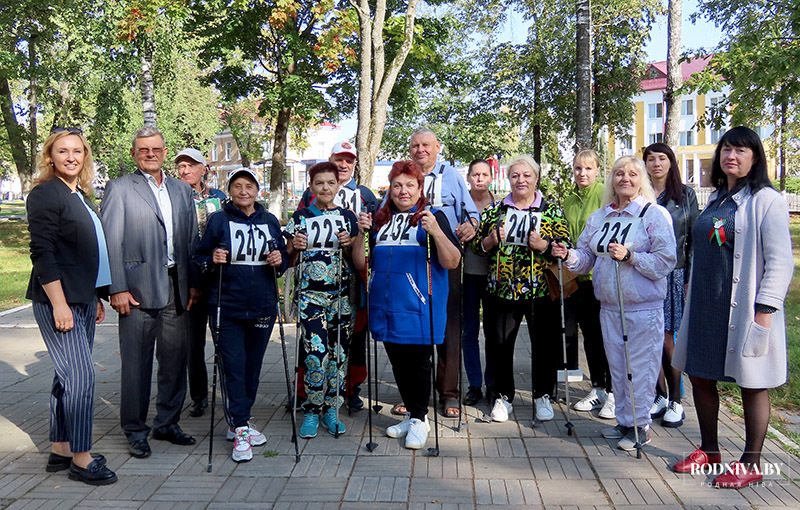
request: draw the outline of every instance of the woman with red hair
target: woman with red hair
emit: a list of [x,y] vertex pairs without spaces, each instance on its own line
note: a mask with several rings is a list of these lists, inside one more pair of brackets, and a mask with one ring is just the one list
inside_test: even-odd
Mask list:
[[[412,161],[400,161],[394,164],[389,175],[390,184],[389,198],[374,216],[364,213],[359,214],[359,228],[368,232],[372,254],[370,258],[372,274],[369,285],[369,327],[374,339],[384,342],[399,391],[408,411],[404,420],[387,429],[387,436],[394,438],[405,437],[405,448],[420,449],[426,442],[429,428],[427,416],[430,393],[432,344],[442,344],[444,337],[448,288],[448,270],[458,267],[461,257],[460,246],[443,212],[425,207],[429,201],[421,194],[424,180],[420,167]],[[353,260],[358,269],[365,266],[364,243],[356,242],[353,251]],[[436,299],[428,302],[429,288]],[[433,313],[433,327],[431,332],[431,309]],[[430,253],[430,272],[427,264]]]

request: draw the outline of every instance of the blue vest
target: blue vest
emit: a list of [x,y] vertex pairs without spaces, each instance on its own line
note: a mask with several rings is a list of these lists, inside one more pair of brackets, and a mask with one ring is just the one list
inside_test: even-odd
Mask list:
[[[409,228],[404,244],[392,244],[391,238],[387,244],[384,230],[373,233],[372,270],[369,287],[369,326],[371,333],[376,340],[400,344],[431,345],[427,265],[427,233],[419,226]],[[441,267],[433,249],[431,265],[434,325],[434,344],[443,344],[446,322],[446,308],[449,290],[447,270]],[[396,220],[399,213],[395,213],[392,218]]]

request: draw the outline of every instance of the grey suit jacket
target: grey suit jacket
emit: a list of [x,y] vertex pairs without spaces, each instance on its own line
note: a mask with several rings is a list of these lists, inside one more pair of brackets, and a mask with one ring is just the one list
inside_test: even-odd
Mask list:
[[[144,175],[138,170],[134,173],[112,180],[107,183],[101,207],[101,218],[105,232],[109,254],[112,279],[110,294],[129,291],[142,308],[163,309],[168,303],[168,265],[164,221],[153,193]],[[165,175],[166,183],[172,207],[174,256],[178,274],[178,290],[182,307],[187,307],[192,268],[191,257],[198,241],[197,220],[190,185]]]

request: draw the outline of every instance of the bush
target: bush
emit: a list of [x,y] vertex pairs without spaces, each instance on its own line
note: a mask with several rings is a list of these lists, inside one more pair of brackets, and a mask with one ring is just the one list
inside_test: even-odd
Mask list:
[[[800,194],[800,177],[787,177],[785,191],[791,193]],[[780,190],[780,179],[775,179],[777,180],[772,181],[772,185],[776,190]]]

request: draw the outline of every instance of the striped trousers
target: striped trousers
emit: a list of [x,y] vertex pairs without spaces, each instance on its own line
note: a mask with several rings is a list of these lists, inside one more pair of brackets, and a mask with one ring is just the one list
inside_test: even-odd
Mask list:
[[71,452],[83,452],[91,450],[95,377],[92,355],[92,349],[95,331],[96,301],[89,304],[70,305],[74,319],[74,328],[67,332],[61,332],[56,330],[53,318],[53,309],[49,302],[33,302],[33,312],[54,367],[55,371],[51,393],[50,420],[50,441],[55,442],[69,442]]

